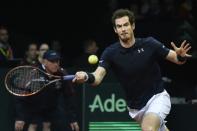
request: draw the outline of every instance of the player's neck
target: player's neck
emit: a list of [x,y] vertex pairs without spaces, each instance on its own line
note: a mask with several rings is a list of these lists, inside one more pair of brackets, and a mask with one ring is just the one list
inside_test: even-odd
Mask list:
[[135,43],[135,39],[136,38],[132,37],[131,38],[125,41],[122,41],[120,38],[120,42],[121,46],[125,47],[123,48],[128,48],[132,47]]

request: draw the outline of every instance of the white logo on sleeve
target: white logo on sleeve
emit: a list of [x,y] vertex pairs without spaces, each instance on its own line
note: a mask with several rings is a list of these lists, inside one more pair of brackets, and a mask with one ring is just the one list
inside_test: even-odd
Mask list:
[[105,60],[100,60],[99,62],[101,65],[104,61]]
[[142,48],[138,49],[138,53],[144,52],[144,50],[145,49]]

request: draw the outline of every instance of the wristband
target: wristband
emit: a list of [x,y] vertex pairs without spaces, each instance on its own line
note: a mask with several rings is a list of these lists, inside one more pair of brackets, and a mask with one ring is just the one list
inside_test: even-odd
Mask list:
[[185,57],[183,57],[179,55],[177,55],[177,58],[179,62],[184,62],[188,59]]
[[90,84],[94,83],[95,79],[95,76],[91,73],[85,72],[87,73],[87,77],[86,82]]

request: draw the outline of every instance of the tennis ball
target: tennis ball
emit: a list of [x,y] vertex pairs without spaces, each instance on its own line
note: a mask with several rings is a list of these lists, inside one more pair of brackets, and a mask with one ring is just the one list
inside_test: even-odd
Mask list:
[[88,58],[88,62],[91,64],[96,64],[98,61],[98,57],[95,55],[90,55]]

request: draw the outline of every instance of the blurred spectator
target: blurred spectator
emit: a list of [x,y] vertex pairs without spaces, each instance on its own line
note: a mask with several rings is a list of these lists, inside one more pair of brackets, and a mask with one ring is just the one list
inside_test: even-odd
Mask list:
[[146,19],[151,20],[153,19],[158,20],[165,20],[165,21],[173,20],[173,18],[180,19],[197,19],[194,17],[196,14],[196,8],[197,4],[196,0],[183,0],[179,1],[171,0],[134,0],[130,1],[128,0],[124,1],[118,0],[111,0],[109,3],[109,8],[110,12],[118,8],[127,8],[133,11],[136,15],[136,20]]
[[176,17],[177,21],[176,22],[175,39],[179,41],[183,40],[184,39],[188,40],[192,46],[192,51],[196,51],[197,49],[197,31],[195,27],[195,25],[194,18],[192,12],[194,4],[193,6],[192,4],[192,0],[183,0],[181,1],[180,1],[177,7],[176,11]]
[[190,43],[191,45],[192,43],[193,50],[196,49],[197,49],[197,44],[196,46],[197,38],[197,30],[195,30],[195,28],[186,20],[181,21],[178,25],[177,23],[176,35],[176,39],[178,40],[182,40],[185,39],[189,41]]
[[140,9],[138,3],[134,2],[132,3],[131,3],[129,8],[130,8],[131,11],[133,11],[136,17],[136,21],[137,20],[143,19],[143,17],[140,13]]
[[[174,33],[174,40],[178,41],[187,40],[190,44],[192,46],[191,55],[192,53],[192,58],[188,60],[188,63],[182,66],[182,68],[180,73],[180,67],[178,68],[174,68],[173,71],[174,72],[176,73],[176,77],[174,74],[174,82],[173,87],[175,90],[173,94],[175,94],[177,88],[179,91],[178,93],[184,94],[180,96],[184,96],[186,99],[186,101],[190,102],[194,97],[194,87],[196,79],[194,78],[196,77],[192,76],[196,74],[196,70],[197,69],[193,68],[196,64],[195,60],[197,57],[197,31],[194,26],[193,23],[193,17],[191,13],[192,8],[193,8],[190,0],[182,0],[178,5],[176,15],[175,17],[177,21],[176,22]],[[184,71],[185,76],[187,76],[187,79],[185,79],[185,77],[181,77],[181,72],[183,73]]]
[[192,4],[191,0],[182,0],[177,9],[178,9],[178,14],[177,15],[179,19],[185,19],[186,20],[193,19],[192,12],[191,14],[192,8]]
[[91,39],[87,40],[86,40],[83,47],[84,48],[84,52],[85,54],[89,54],[90,55],[91,54],[92,56],[92,54],[96,55],[98,50],[99,49],[95,40]]
[[[25,124],[27,124],[28,120],[24,118],[29,114],[25,114],[24,112],[21,112],[21,107],[25,108],[27,107],[23,104],[26,103],[23,101],[28,101],[28,99],[24,97],[25,98],[18,97],[14,97],[14,101],[16,106],[15,107],[15,113],[16,111],[15,118],[15,130],[17,131],[21,131],[25,129]],[[33,43],[29,44],[26,51],[25,50],[25,55],[23,60],[21,61],[20,65],[24,65],[39,66],[39,64],[37,54],[37,45],[36,43]],[[32,126],[30,122],[30,127]]]
[[10,60],[13,59],[13,53],[10,45],[8,41],[9,37],[7,29],[4,27],[0,27],[0,61]]
[[163,18],[163,20],[169,20],[170,18],[170,20],[174,17],[175,13],[174,15],[175,11],[174,0],[163,0],[161,3],[162,7],[161,5],[162,10],[161,13],[161,18]]
[[119,8],[118,7],[118,3],[119,5],[118,0],[109,0],[108,3],[109,1],[108,5],[109,3],[109,8],[111,14],[115,9]]
[[161,9],[160,5],[159,0],[150,0],[150,7],[149,12],[149,16],[152,18],[158,17],[160,14],[160,10],[161,12],[160,7]]
[[96,68],[97,64],[93,65],[89,64],[88,61],[88,57],[91,55],[98,55],[98,49],[99,49],[97,44],[95,40],[91,39],[89,39],[85,41],[83,45],[83,54],[82,54],[76,59],[74,63],[76,64],[74,65],[81,69],[89,69],[90,67],[90,70]]
[[25,53],[24,59],[21,61],[21,65],[33,65],[34,66],[38,65],[39,61],[38,63],[37,45],[36,43],[33,43],[29,44],[27,49]]
[[147,16],[150,9],[150,5],[148,1],[146,0],[141,0],[140,3],[141,6],[140,10],[140,14],[145,17],[146,16]]
[[43,60],[43,56],[45,52],[49,50],[49,45],[46,43],[42,43],[39,48],[38,55],[38,60],[41,64]]

